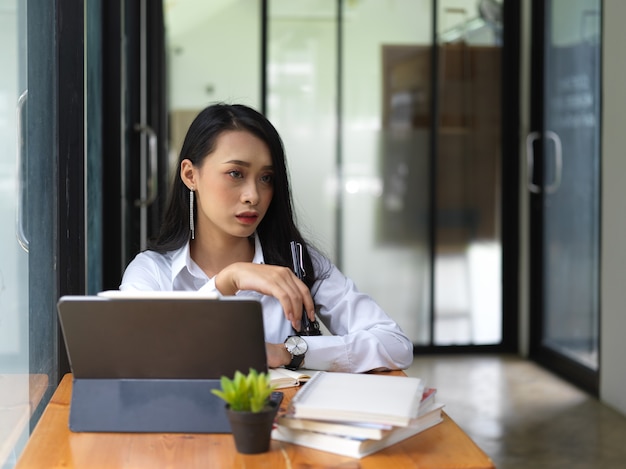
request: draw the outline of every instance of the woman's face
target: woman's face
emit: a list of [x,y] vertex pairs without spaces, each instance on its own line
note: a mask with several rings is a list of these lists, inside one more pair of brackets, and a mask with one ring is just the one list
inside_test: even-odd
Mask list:
[[187,187],[194,189],[197,203],[197,211],[196,232],[213,236],[249,237],[254,233],[267,211],[272,199],[274,188],[274,170],[270,152],[266,144],[252,133],[245,131],[226,131],[217,137],[215,150],[207,156],[199,167],[194,167],[188,159],[181,162],[181,176]]

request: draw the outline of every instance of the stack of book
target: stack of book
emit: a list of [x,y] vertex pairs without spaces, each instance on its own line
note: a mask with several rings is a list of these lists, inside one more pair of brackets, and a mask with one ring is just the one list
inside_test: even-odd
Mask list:
[[418,378],[372,374],[358,374],[319,372],[294,396],[286,414],[279,417],[272,434],[273,439],[356,458],[361,458],[413,436],[441,422],[443,405],[435,402],[436,389],[424,387],[423,381]]

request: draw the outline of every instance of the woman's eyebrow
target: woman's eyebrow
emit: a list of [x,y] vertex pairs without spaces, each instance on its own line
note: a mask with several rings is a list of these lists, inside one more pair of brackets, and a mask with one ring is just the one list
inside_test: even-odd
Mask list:
[[[229,160],[222,163],[225,164],[233,164],[242,166],[246,167],[250,167],[253,165],[250,162],[241,160]],[[275,166],[271,165],[267,165],[260,168],[263,170],[273,170]]]
[[241,160],[227,160],[229,161],[225,161],[221,164],[232,164],[244,166],[248,167],[251,166],[251,163]]

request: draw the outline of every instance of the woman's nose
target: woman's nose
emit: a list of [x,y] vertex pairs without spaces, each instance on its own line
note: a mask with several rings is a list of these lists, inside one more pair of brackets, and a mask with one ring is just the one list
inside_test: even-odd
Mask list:
[[256,184],[251,182],[252,183],[246,184],[244,191],[242,193],[242,199],[243,203],[252,205],[256,205],[259,200],[259,192]]

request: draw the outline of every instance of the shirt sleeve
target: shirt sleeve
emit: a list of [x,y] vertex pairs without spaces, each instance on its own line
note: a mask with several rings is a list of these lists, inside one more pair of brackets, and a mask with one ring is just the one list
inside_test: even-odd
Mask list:
[[172,289],[167,287],[167,280],[165,280],[165,274],[157,259],[152,256],[147,251],[138,254],[125,269],[119,289],[121,290],[158,291],[166,291]]
[[214,294],[219,297],[223,296],[216,287],[214,277],[210,279],[203,274],[199,276],[192,275],[187,268],[179,269],[176,273],[172,273],[172,254],[160,254],[153,251],[144,251],[136,256],[127,267],[124,273],[120,287],[121,290],[165,291],[188,290]]
[[358,291],[353,281],[341,273],[331,262],[312,252],[315,264],[319,265],[321,278],[314,286],[313,291],[319,318],[332,335],[305,337],[309,347],[304,364],[305,368],[347,372],[362,372],[385,369],[407,369],[413,361],[413,344],[393,319],[387,315],[377,303],[368,295]]
[[215,282],[215,276],[211,278],[210,278],[208,282],[198,289],[199,292],[208,293],[213,293],[217,295],[219,297],[224,297],[221,293],[217,288]]

